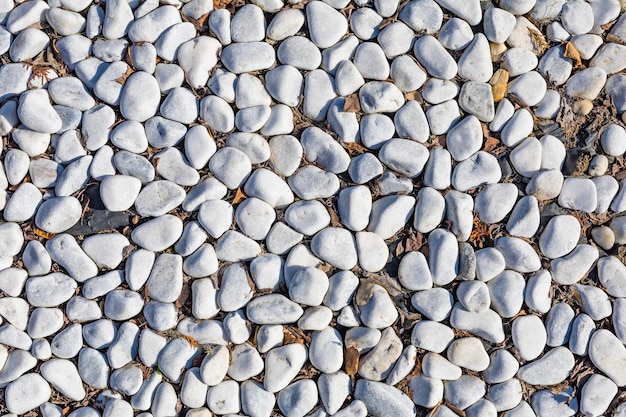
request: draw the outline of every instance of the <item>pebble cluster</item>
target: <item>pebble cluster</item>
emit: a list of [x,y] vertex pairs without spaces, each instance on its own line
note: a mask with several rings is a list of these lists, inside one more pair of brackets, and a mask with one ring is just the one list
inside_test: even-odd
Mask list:
[[0,0],[0,213],[0,414],[54,417],[209,417],[213,415],[384,417],[434,416],[497,417],[626,416],[626,250],[626,159],[626,21],[624,0],[337,0],[117,0]]

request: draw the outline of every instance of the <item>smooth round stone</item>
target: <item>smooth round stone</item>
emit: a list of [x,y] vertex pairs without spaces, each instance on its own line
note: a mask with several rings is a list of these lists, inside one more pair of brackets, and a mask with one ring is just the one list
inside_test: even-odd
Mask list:
[[589,213],[594,211],[597,207],[596,189],[594,182],[589,179],[581,178],[568,178],[564,181],[558,201],[560,206]]
[[574,288],[579,292],[582,303],[583,311],[589,315],[594,320],[600,320],[612,314],[612,307],[607,295],[603,290],[597,287],[588,285],[574,284]]
[[445,384],[444,393],[444,397],[452,406],[464,409],[478,401],[486,392],[486,387],[483,381],[476,377],[469,375],[462,375],[461,377],[453,381],[447,381]]
[[290,415],[297,416],[304,415],[310,411],[317,404],[318,398],[318,393],[316,383],[309,379],[305,379],[294,382],[279,392],[277,399],[277,403],[281,411],[286,415]]
[[183,153],[177,149],[172,147],[168,147],[163,151],[153,156],[153,159],[156,163],[156,169],[163,178],[174,182],[183,186],[192,186],[198,184],[200,177],[198,171],[197,171],[189,165]]
[[446,146],[452,157],[456,161],[463,161],[482,148],[482,142],[483,138],[481,125],[479,120],[474,116],[468,116],[460,121],[449,130],[446,137]]
[[479,192],[475,200],[474,207],[478,214],[481,221],[488,224],[497,223],[504,219],[510,212],[515,204],[517,198],[518,190],[515,184],[490,184]]
[[329,282],[325,273],[319,269],[314,267],[304,267],[298,269],[293,275],[288,283],[289,295],[291,300],[302,304],[314,306],[321,304],[329,287]]
[[5,205],[3,213],[4,220],[14,222],[22,222],[28,220],[34,216],[39,205],[42,200],[41,192],[31,183],[24,183],[17,188]]
[[132,291],[124,290],[115,290],[108,293],[105,299],[104,310],[105,315],[111,319],[120,321],[127,320],[139,314],[143,306],[144,301],[140,295]]
[[571,252],[575,247],[578,242],[580,234],[580,225],[578,221],[575,217],[568,215],[561,215],[554,217],[549,221],[542,234],[539,241],[539,246],[543,254],[549,258],[553,259],[561,257]]
[[242,234],[233,230],[229,230],[220,237],[215,247],[217,256],[219,260],[230,262],[235,262],[243,260],[250,260],[261,253],[261,249],[258,243]]
[[30,278],[26,282],[25,289],[28,303],[36,307],[52,307],[57,306],[70,299],[76,288],[76,282],[67,275],[60,273],[52,273],[52,274]]
[[507,318],[512,317],[520,311],[523,302],[525,282],[520,274],[512,271],[505,271],[487,283],[490,295],[492,308],[502,316]]
[[540,318],[534,315],[528,315],[516,318],[513,323],[512,328],[512,332],[513,342],[521,357],[526,361],[530,361],[537,358],[543,351],[546,345],[547,335],[544,325]]
[[472,81],[468,81],[462,87],[459,96],[459,106],[468,113],[473,115],[483,122],[491,122],[495,116],[495,111],[493,101],[493,94],[490,85],[484,82]]
[[350,16],[350,29],[360,40],[370,40],[377,36],[379,32],[378,26],[379,26],[383,19],[374,9],[362,7],[355,10]]
[[580,411],[586,415],[590,415],[597,416],[601,415],[609,408],[610,404],[618,391],[618,388],[614,382],[602,375],[596,374],[590,377],[582,388],[580,404]]
[[284,281],[283,270],[284,262],[281,257],[280,257],[275,254],[265,254],[254,259],[250,265],[250,273],[255,284],[258,289],[266,289],[270,288],[275,289],[280,283]]
[[387,291],[382,287],[378,285],[372,285],[363,296],[363,304],[359,306],[360,309],[359,316],[362,322],[368,327],[376,329],[384,328],[394,322],[398,315],[398,313]]
[[106,208],[111,211],[124,211],[130,208],[134,203],[141,189],[141,181],[137,178],[133,176],[121,175],[110,175],[104,177],[101,182],[100,189],[100,196]]
[[540,214],[537,199],[533,196],[525,196],[518,201],[510,215],[507,224],[507,231],[514,236],[530,238],[533,237],[539,226],[540,220]]
[[301,135],[301,143],[306,159],[311,162],[330,172],[337,173],[345,172],[348,168],[350,162],[350,158],[347,152],[329,135],[317,127],[309,127]]
[[454,340],[447,349],[447,356],[449,361],[454,364],[463,368],[478,372],[483,371],[490,365],[490,359],[481,341],[478,338],[470,337]]
[[559,196],[563,183],[563,175],[560,170],[550,169],[551,170],[541,171],[534,175],[533,177],[526,187],[526,193],[534,196],[539,200],[549,200]]
[[296,322],[302,316],[303,312],[301,307],[287,298],[279,294],[271,294],[254,298],[248,304],[246,308],[246,314],[249,320],[257,324],[283,324]]
[[530,384],[543,385],[555,385],[561,382],[567,378],[574,366],[574,356],[566,347],[557,347],[544,354],[542,358],[531,363],[521,367],[518,373],[518,377],[523,381]]
[[487,383],[492,384],[502,383],[514,377],[519,368],[519,364],[517,360],[509,351],[503,349],[499,349],[491,353],[489,365],[483,373],[483,377]]
[[437,228],[443,219],[445,211],[445,199],[439,192],[432,188],[428,187],[423,187],[418,193],[418,197],[416,205],[413,225],[418,232],[423,233],[427,233]]
[[32,410],[40,406],[50,399],[51,391],[49,384],[44,378],[37,374],[33,373],[23,375],[16,379],[7,386],[5,392],[5,404],[9,412],[20,415]]
[[591,338],[589,345],[589,355],[594,365],[614,381],[616,385],[623,386],[626,382],[624,379],[624,367],[626,355],[626,349],[616,336],[606,329],[600,329],[595,332]]
[[233,147],[226,147],[217,151],[210,160],[209,167],[212,173],[230,189],[235,189],[242,185],[251,172],[251,162],[247,155],[243,152]]
[[362,110],[366,113],[391,113],[396,111],[401,108],[405,101],[403,94],[394,84],[382,81],[370,81],[363,86],[359,91],[359,99]]
[[400,55],[393,60],[390,69],[390,77],[398,88],[403,92],[414,91],[421,87],[426,80],[426,73],[418,66],[416,62],[407,55]]
[[420,37],[415,43],[413,51],[417,59],[431,76],[446,80],[452,79],[457,74],[458,68],[454,60],[437,39],[429,35]]
[[309,359],[314,367],[325,373],[332,373],[338,371],[343,364],[343,344],[339,332],[335,329],[331,327],[327,327],[320,331],[312,332],[311,343],[309,350]]
[[170,181],[162,180],[164,181],[154,181],[146,185],[137,196],[134,203],[135,209],[140,216],[151,217],[157,217],[166,213],[177,207],[182,203],[186,196],[185,190],[178,185]]
[[550,295],[550,289],[552,278],[549,272],[545,270],[541,270],[528,279],[524,296],[524,301],[531,309],[541,313],[547,313],[550,309],[552,303],[552,299]]
[[473,38],[472,42],[467,46],[458,62],[458,72],[460,76],[471,81],[482,82],[487,82],[493,74],[493,66],[490,64],[491,56],[488,39],[482,33],[478,33]]
[[280,391],[287,386],[298,373],[307,359],[307,349],[302,345],[296,343],[272,349],[266,354],[265,363],[265,377],[263,383],[266,390],[273,393]]
[[176,242],[182,234],[183,228],[183,223],[178,217],[166,214],[147,221],[134,229],[131,235],[132,240],[137,244],[143,248],[151,251],[158,252],[164,250]]
[[584,313],[577,316],[572,323],[572,328],[569,343],[569,347],[572,353],[579,355],[587,355],[588,351],[588,346],[591,335],[595,332],[596,328],[595,324],[592,318]]
[[553,278],[556,282],[562,285],[570,285],[579,281],[587,275],[598,258],[599,254],[597,248],[590,245],[580,244],[570,254],[564,257],[551,261],[551,266]]
[[35,224],[41,229],[47,232],[54,233],[60,233],[68,229],[78,222],[82,214],[82,207],[79,201],[74,197],[56,197],[45,201],[40,206],[35,217]]
[[274,65],[275,61],[275,51],[269,44],[262,42],[248,42],[244,43],[237,43],[226,46],[222,51],[221,59],[227,69],[236,74],[258,71],[268,69]]
[[144,184],[153,180],[155,176],[155,170],[153,165],[145,157],[126,151],[122,150],[115,153],[113,157],[113,161],[116,168],[120,174],[134,177],[140,180],[140,183]]
[[[420,144],[414,141],[406,139],[392,139],[385,142],[379,152],[379,159],[388,167],[408,177],[414,178],[421,173],[428,159],[429,154],[427,148]],[[413,156],[409,159],[407,155]]]
[[280,41],[286,39],[287,37],[295,35],[304,24],[305,20],[303,11],[291,9],[286,9],[278,12],[267,26],[266,34],[269,39]]
[[370,272],[377,272],[383,269],[387,262],[389,255],[389,251],[386,244],[382,238],[375,233],[367,232],[358,232],[356,235],[356,241],[359,263],[364,270]]
[[441,380],[433,378],[430,378],[422,374],[412,377],[409,381],[409,386],[412,393],[412,400],[418,405],[428,408],[432,408],[443,399],[444,386]]
[[469,24],[465,21],[459,18],[453,17],[446,22],[441,28],[437,37],[440,43],[447,49],[455,51],[459,51],[465,49],[472,41],[474,35]]
[[569,97],[593,100],[597,97],[607,81],[607,75],[605,71],[598,67],[590,67],[579,72],[572,76],[567,82],[565,92]]
[[512,32],[516,24],[515,16],[509,11],[494,7],[485,11],[483,18],[483,26],[485,35],[490,42],[497,43],[504,43]]
[[22,123],[28,128],[34,131],[44,133],[55,133],[61,129],[62,125],[61,119],[50,103],[50,98],[46,89],[35,89],[22,93],[18,106],[17,113]]
[[48,46],[50,42],[48,35],[44,32],[35,28],[27,28],[19,33],[14,39],[11,39],[10,35],[5,29],[3,32],[6,46],[3,45],[2,49],[5,53],[9,49],[9,56],[13,62],[19,62],[34,58]]
[[333,311],[337,311],[350,304],[359,284],[358,280],[354,274],[350,271],[342,271],[332,275],[329,279],[329,288],[324,299],[323,303]]
[[375,201],[372,205],[372,210],[368,227],[368,231],[378,234],[381,238],[386,239],[391,237],[407,223],[413,211],[415,203],[415,198],[408,196],[398,195],[396,196],[389,196],[383,197]]
[[432,289],[432,278],[426,258],[421,252],[412,251],[405,254],[401,260],[398,271],[398,278],[403,287],[415,291]]
[[228,202],[221,200],[208,200],[201,204],[198,216],[198,221],[209,234],[216,239],[222,236],[231,226],[233,219],[233,208]]
[[200,118],[206,122],[208,126],[218,132],[225,133],[231,131],[235,125],[235,116],[233,111],[229,104],[221,98],[216,96],[206,96],[200,103]]
[[185,154],[191,166],[196,169],[200,169],[206,166],[210,158],[216,151],[217,147],[213,139],[206,128],[200,125],[196,125],[188,130],[185,136],[184,147],[185,145]]
[[504,339],[504,332],[501,317],[494,311],[490,309],[480,313],[475,313],[469,312],[461,307],[459,303],[454,305],[450,318],[450,323],[454,328],[468,331],[472,334],[495,343],[501,343]]
[[53,359],[41,365],[41,374],[55,388],[65,396],[75,401],[80,401],[85,397],[86,393],[82,385],[82,382],[76,367],[72,362],[64,359]]
[[306,8],[306,13],[311,41],[318,47],[324,49],[332,46],[338,42],[345,34],[348,28],[348,23],[345,17],[326,3],[321,2],[319,3],[309,3]]
[[[416,292],[412,297],[411,300],[413,307],[430,320],[439,322],[445,319],[449,316],[451,310],[454,302],[452,295],[446,290],[442,288],[432,288]],[[411,252],[411,254],[416,254],[420,252]],[[403,268],[407,266],[405,261]]]
[[416,409],[415,405],[408,396],[396,388],[381,382],[377,382],[366,380],[358,380],[356,386],[354,396],[357,399],[362,401],[371,415],[379,417],[384,415],[388,412],[399,417],[406,417],[415,415]]
[[244,381],[262,372],[264,367],[263,359],[261,357],[254,347],[247,343],[242,343],[244,344],[236,345],[231,353],[231,363],[228,370],[228,375],[236,381]]
[[452,177],[452,184],[455,189],[462,192],[469,190],[483,184],[491,184],[499,182],[502,176],[502,171],[495,156],[483,151],[479,151],[467,159],[459,163],[454,169]]
[[314,200],[302,201],[296,202],[289,206],[285,213],[285,220],[294,230],[308,236],[312,236],[330,224],[331,218],[325,206],[318,201]]
[[470,312],[478,313],[486,311],[490,307],[491,301],[491,297],[487,285],[479,281],[469,281],[460,283],[456,291],[456,296],[463,307]]
[[319,67],[322,61],[322,55],[318,48],[309,40],[305,37],[301,36],[291,36],[281,43],[277,51],[277,57],[280,62],[285,65],[290,65],[300,70],[313,70]]
[[608,155],[613,156],[619,156],[623,155],[626,150],[626,130],[622,127],[618,125],[614,124],[610,124],[601,134],[601,143],[604,150]]
[[160,112],[162,116],[168,119],[182,123],[188,124],[193,122],[198,117],[198,101],[191,91],[182,87],[178,87],[170,90],[167,96],[160,106]]

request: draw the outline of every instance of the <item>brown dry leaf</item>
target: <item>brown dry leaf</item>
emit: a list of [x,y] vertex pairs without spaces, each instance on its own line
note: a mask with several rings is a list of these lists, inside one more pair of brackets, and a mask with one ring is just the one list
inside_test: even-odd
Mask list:
[[534,46],[535,51],[541,54],[550,46],[545,39],[544,35],[540,32],[536,30],[529,28],[529,35]]
[[192,337],[187,335],[181,335],[182,339],[186,340],[192,347],[197,348],[199,347],[199,345],[196,340]]
[[331,218],[331,225],[334,227],[340,227],[342,226],[341,221],[337,213],[334,208],[330,207],[327,207],[329,213]]
[[581,59],[580,53],[573,44],[572,42],[567,42],[565,48],[564,56],[568,58],[571,58],[574,62],[574,66],[575,68],[579,68],[583,67]]
[[406,100],[414,100],[420,102],[421,102],[421,94],[417,91],[410,91],[412,92],[407,92],[405,95]]
[[129,76],[135,71],[129,66],[125,74],[124,74],[120,77],[114,80],[117,82],[123,85],[124,85]]
[[509,72],[504,69],[498,69],[489,81],[490,86],[491,85],[494,101],[495,102],[500,102],[506,95],[509,78]]
[[345,357],[345,367],[346,373],[350,376],[354,376],[358,372],[359,364],[359,352],[355,347],[350,347],[346,349],[344,357]]
[[247,197],[240,188],[237,188],[235,196],[232,202],[232,204],[236,204],[242,201],[247,198]]
[[350,156],[355,156],[363,153],[367,151],[367,148],[366,148],[360,144],[355,142],[346,142],[348,143],[344,143],[344,146],[347,150]]
[[350,95],[345,98],[345,102],[343,108],[343,112],[359,112],[361,109],[359,100],[358,93],[353,93],[355,94]]
[[326,273],[330,273],[331,272],[333,268],[331,264],[326,262],[323,263],[316,267]]
[[298,328],[291,326],[285,326],[283,329],[284,340],[284,344],[289,344],[296,343],[301,344],[310,343],[310,337],[306,336],[302,330]]

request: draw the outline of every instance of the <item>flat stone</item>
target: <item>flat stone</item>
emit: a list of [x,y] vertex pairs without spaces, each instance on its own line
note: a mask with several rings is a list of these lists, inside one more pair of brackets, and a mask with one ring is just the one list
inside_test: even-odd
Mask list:
[[574,366],[574,358],[572,353],[565,347],[556,347],[545,354],[542,358],[520,368],[517,376],[523,381],[530,384],[545,385],[555,385],[561,382],[567,378]]

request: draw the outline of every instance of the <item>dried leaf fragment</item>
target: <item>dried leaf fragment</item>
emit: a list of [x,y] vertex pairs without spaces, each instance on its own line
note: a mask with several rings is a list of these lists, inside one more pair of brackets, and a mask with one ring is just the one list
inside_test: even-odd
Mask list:
[[583,67],[581,59],[580,53],[571,41],[567,42],[565,47],[564,56],[573,60],[574,62],[574,66],[575,68],[579,68]]
[[344,357],[345,357],[345,367],[346,373],[350,376],[354,376],[358,372],[359,362],[359,351],[354,347],[350,347],[346,349]]
[[115,79],[115,81],[123,85],[124,85],[129,76],[135,71],[129,66],[126,72],[122,76]]
[[488,83],[491,85],[492,93],[494,98],[494,102],[500,102],[505,96],[507,91],[507,87],[509,79],[509,72],[504,69],[498,69],[494,74]]
[[248,197],[242,192],[241,187],[240,187],[238,188],[237,188],[235,196],[233,200],[232,204],[236,204],[242,201]]
[[355,93],[351,95],[350,95],[345,98],[345,102],[343,108],[343,112],[359,112],[361,109],[358,95],[359,94]]

